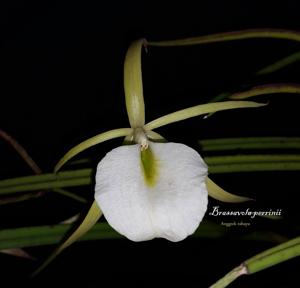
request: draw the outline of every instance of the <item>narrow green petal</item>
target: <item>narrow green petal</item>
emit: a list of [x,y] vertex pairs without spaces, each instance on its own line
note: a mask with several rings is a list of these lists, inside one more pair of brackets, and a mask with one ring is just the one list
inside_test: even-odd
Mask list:
[[130,124],[132,128],[136,128],[141,127],[145,124],[145,112],[143,92],[142,76],[141,63],[141,56],[142,48],[145,44],[145,40],[143,38],[132,43],[127,52],[124,65],[124,83],[126,106]]
[[62,244],[57,247],[54,251],[46,260],[32,275],[32,277],[36,276],[39,273],[59,255],[62,251],[73,243],[79,238],[85,234],[86,232],[90,230],[99,219],[101,217],[102,213],[96,202],[94,201],[84,220],[83,221],[79,226]]
[[259,107],[267,105],[266,104],[244,101],[226,101],[222,102],[203,104],[199,105],[188,108],[171,113],[156,119],[152,121],[145,125],[145,130],[152,130],[175,122],[180,121],[201,115],[206,114],[213,112],[232,109],[245,108],[252,108]]
[[116,138],[126,136],[133,132],[131,128],[119,128],[121,129],[116,129],[105,132],[88,139],[77,145],[68,151],[61,159],[55,167],[54,171],[56,172],[69,160],[73,157],[86,149],[103,142]]
[[215,199],[223,202],[236,203],[238,203],[247,201],[252,200],[251,198],[239,196],[229,193],[224,190],[210,179],[210,178],[207,177],[206,183],[208,191],[209,196],[210,196]]
[[173,40],[165,41],[149,42],[148,45],[151,46],[182,46],[202,44],[227,41],[247,39],[256,38],[270,38],[291,40],[300,42],[300,33],[297,31],[278,29],[246,29],[248,30],[243,30],[227,32],[214,34],[182,39]]
[[240,100],[256,96],[270,94],[286,93],[289,94],[289,93],[294,94],[300,94],[300,85],[296,84],[266,84],[268,85],[263,85],[255,87],[249,90],[232,94],[229,98],[232,99],[236,100]]

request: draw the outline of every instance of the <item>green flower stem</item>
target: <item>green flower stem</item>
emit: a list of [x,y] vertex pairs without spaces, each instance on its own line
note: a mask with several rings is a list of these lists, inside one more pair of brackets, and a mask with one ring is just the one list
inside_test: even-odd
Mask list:
[[283,68],[296,62],[300,61],[300,51],[297,52],[287,56],[263,68],[256,73],[258,75],[263,75],[272,73],[282,69]]
[[124,65],[124,85],[125,93],[126,107],[129,119],[130,125],[133,128],[141,128],[145,123],[145,109],[143,93],[142,75],[141,62],[141,56],[142,48],[146,43],[144,39],[140,39],[132,43],[127,52]]
[[146,130],[152,130],[169,124],[187,119],[209,113],[214,112],[233,109],[246,108],[253,108],[260,107],[266,105],[260,103],[245,101],[226,101],[222,102],[203,104],[199,105],[180,110],[166,115],[158,118],[146,124],[144,127]]
[[202,151],[219,151],[249,149],[300,149],[300,137],[246,137],[244,138],[228,138],[214,139],[200,140],[199,143],[201,145]]
[[247,260],[239,266],[228,273],[213,285],[209,288],[222,288],[226,287],[241,275],[252,274],[268,268],[275,265],[296,257],[300,255],[300,237],[296,238],[284,243],[258,254],[251,258]]
[[148,43],[149,46],[182,46],[203,44],[210,43],[227,41],[247,39],[258,38],[268,38],[283,39],[295,41],[300,41],[300,34],[298,31],[275,29],[249,29],[247,30],[243,30],[227,32],[214,34],[182,39],[173,40],[165,41],[156,41],[158,42],[153,41]]

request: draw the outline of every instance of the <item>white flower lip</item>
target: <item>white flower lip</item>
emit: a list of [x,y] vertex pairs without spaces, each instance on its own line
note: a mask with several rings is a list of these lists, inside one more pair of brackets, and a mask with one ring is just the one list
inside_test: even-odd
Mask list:
[[[139,144],[118,147],[107,154],[98,165],[96,176],[95,198],[104,215],[111,226],[121,234],[134,241],[143,241],[155,238],[165,238],[174,242],[180,241],[193,234],[199,225],[207,209],[208,195],[205,180],[207,176],[207,167],[203,160],[197,152],[188,146],[177,143],[155,143],[149,142],[149,148],[153,154],[153,163],[148,172],[141,159],[141,148]],[[152,177],[151,183],[146,180],[147,176]],[[150,176],[146,173],[155,174]]]

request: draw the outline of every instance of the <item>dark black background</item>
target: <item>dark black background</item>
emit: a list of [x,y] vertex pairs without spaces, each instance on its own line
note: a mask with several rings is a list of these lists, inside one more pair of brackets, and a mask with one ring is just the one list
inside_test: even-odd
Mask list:
[[[137,39],[160,40],[188,37],[233,30],[271,27],[296,30],[300,29],[298,1],[200,1],[164,4],[151,1],[69,1],[4,1],[0,14],[1,28],[0,68],[1,72],[1,100],[0,127],[12,135],[24,146],[45,172],[50,172],[57,161],[69,148],[92,135],[115,128],[128,126],[123,89],[123,62],[126,51],[131,42]],[[188,239],[180,243],[172,243],[162,240],[140,243],[133,243],[126,240],[98,241],[75,244],[66,251],[42,274],[31,283],[25,278],[38,264],[0,254],[1,268],[0,281],[7,281],[3,287],[10,287],[17,280],[33,286],[61,285],[68,282],[75,287],[100,287],[104,285],[137,287],[158,286],[207,287],[236,265],[258,252],[270,247],[270,243],[247,242],[235,240],[214,240]],[[283,57],[299,50],[299,43],[282,40],[259,39],[206,45],[186,48],[149,48],[148,54],[143,53],[143,74],[147,121],[167,113],[190,106],[207,102],[222,91],[239,91],[258,84],[287,82],[299,82],[299,65],[295,64],[271,76],[254,77],[255,71]],[[272,100],[266,109],[221,112],[206,120],[199,118],[168,126],[158,131],[171,141],[185,143],[197,149],[197,139],[242,136],[299,136],[299,117],[297,95],[278,95],[259,99],[263,101]],[[299,191],[296,173],[256,173],[250,174],[213,176],[229,191],[257,198],[258,207],[281,207],[287,220],[278,224],[277,230],[288,237],[297,236],[296,221],[299,217],[297,201]],[[1,207],[1,227],[14,227],[56,223],[86,208],[57,196],[49,195],[44,198],[17,205]],[[296,259],[255,275],[240,279],[229,287],[293,287],[300,261]],[[0,171],[2,178],[30,175],[31,172],[6,143],[0,141],[1,159]],[[92,156],[92,168],[108,150],[119,145],[120,141],[116,140],[94,148],[82,155]],[[51,252],[52,247],[30,249],[31,253],[41,259]],[[271,222],[253,223],[252,228],[268,229]],[[87,192],[92,200],[93,194],[91,186]]]

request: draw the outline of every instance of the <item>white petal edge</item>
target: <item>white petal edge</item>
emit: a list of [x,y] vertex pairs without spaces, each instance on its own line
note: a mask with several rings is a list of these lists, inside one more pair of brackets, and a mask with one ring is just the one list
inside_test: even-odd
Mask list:
[[197,152],[184,144],[174,143],[149,143],[157,163],[158,175],[156,183],[153,187],[146,184],[142,168],[139,145],[122,146],[112,150],[98,164],[96,176],[95,198],[105,217],[111,226],[121,234],[134,241],[143,241],[155,238],[165,238],[174,242],[180,241],[193,234],[199,225],[207,209],[208,195],[205,180],[207,176],[207,167],[203,160]]

